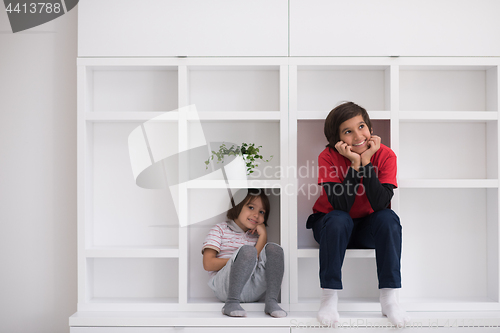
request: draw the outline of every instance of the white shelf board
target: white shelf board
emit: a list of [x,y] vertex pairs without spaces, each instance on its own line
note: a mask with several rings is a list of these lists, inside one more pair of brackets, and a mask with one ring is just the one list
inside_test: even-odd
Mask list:
[[492,300],[486,297],[470,297],[436,298],[430,297],[414,298],[400,297],[399,301],[403,308],[409,311],[441,311],[445,309],[448,311],[496,311],[500,310],[500,303]]
[[[378,298],[344,298],[340,295],[338,303],[338,307],[339,311],[380,311],[380,304]],[[290,304],[290,311],[318,311],[320,307],[320,299],[316,297],[299,297],[299,303],[295,304]]]
[[281,115],[280,111],[218,111],[220,112],[212,111],[199,111],[195,114],[194,112],[187,112],[187,120],[215,120],[213,121],[222,120],[238,120],[271,121],[278,121],[281,119]]
[[[491,301],[485,297],[457,298],[441,299],[428,298],[424,297],[417,299],[400,297],[399,302],[405,311],[429,311],[433,312],[448,311],[497,311],[500,320],[500,303]],[[342,298],[340,295],[338,305],[339,311],[380,311],[380,304],[378,298]],[[307,298],[301,297],[298,304],[290,304],[290,311],[303,311],[318,310],[320,305],[320,298]]]
[[139,304],[156,303],[154,304],[161,303],[177,303],[177,298],[160,297],[156,298],[137,298],[133,297],[133,298],[129,297],[117,298],[113,297],[109,298],[103,297],[96,297],[91,299],[89,303],[104,303],[111,304],[109,303],[122,304],[133,304],[131,303]]
[[181,65],[192,66],[218,66],[222,67],[239,66],[264,66],[295,65],[302,69],[306,66],[306,70],[315,69],[321,70],[328,69],[351,70],[369,70],[386,69],[391,65],[399,65],[401,70],[487,70],[500,65],[500,61],[497,56],[488,58],[482,57],[382,57],[308,57],[295,56],[291,57],[222,57],[218,58],[202,57],[197,58],[193,57],[185,58],[152,57],[148,58],[142,57],[111,57],[107,58],[83,57],[77,57],[77,66],[105,66],[109,67],[144,66],[177,66]]
[[399,111],[399,119],[403,121],[489,121],[498,120],[498,113],[493,111],[459,111],[455,112],[451,111]]
[[[346,251],[345,258],[375,258],[375,250],[373,249],[347,249]],[[300,258],[319,258],[319,249],[298,249],[297,252],[297,257]]]
[[157,118],[153,120],[156,122],[172,121],[176,121],[179,119],[178,112],[167,111],[163,112],[142,111],[134,112],[104,112],[100,111],[98,112],[86,112],[85,117],[86,121],[93,122],[118,122],[149,121],[155,118]]
[[[79,311],[71,316],[69,322],[70,326],[100,326],[104,327],[109,326],[140,326],[144,327],[151,326],[176,326],[185,327],[183,326],[224,327],[228,326],[235,327],[256,326],[265,327],[285,327],[289,328],[291,324],[291,320],[295,318],[308,321],[315,320],[315,313],[289,314],[289,316],[282,318],[274,318],[267,315],[261,310],[249,313],[248,317],[234,318],[223,315],[219,309],[216,311],[194,312],[195,311],[149,312],[89,312]],[[247,304],[243,303],[242,305],[245,309]]]
[[85,257],[88,258],[179,258],[179,248],[147,247],[93,247],[95,248],[85,249]]
[[130,57],[126,58],[122,57],[111,57],[107,58],[99,57],[77,57],[77,65],[80,66],[112,67],[135,66],[145,67],[154,66],[179,66],[179,59],[175,58],[169,58],[165,57],[159,58],[154,58],[136,57],[138,58]]
[[247,66],[252,68],[259,66],[266,69],[273,66],[288,65],[290,57],[201,57],[191,57],[185,58],[167,57],[86,57],[77,57],[77,65],[82,66],[94,66],[98,67],[103,66],[113,67],[134,66],[217,66],[224,68],[235,66]]
[[152,298],[126,297],[120,298],[114,297],[108,298],[102,297],[94,298],[96,297],[90,299],[87,303],[78,303],[78,311],[95,311],[99,312],[116,311],[179,311],[179,301],[177,297],[164,297]]
[[[153,326],[180,327],[189,326],[252,327],[273,327],[302,328],[298,325],[306,325],[319,328],[320,324],[316,320],[317,312],[310,309],[301,311],[290,311],[287,317],[281,318],[273,318],[260,311],[250,312],[247,317],[235,318],[225,316],[219,311],[197,312],[193,311],[151,312],[89,312],[79,311],[72,315],[69,320],[70,326],[100,326],[105,327],[120,326]],[[406,327],[435,327],[500,326],[500,313],[495,311],[473,312],[408,312],[412,322]],[[387,318],[383,316],[380,311],[361,312],[339,311],[342,327],[363,327],[368,325],[386,327],[390,325]],[[246,303],[241,305],[245,307]]]
[[[187,303],[180,303],[177,298],[93,298],[87,303],[78,305],[78,311],[94,311],[98,312],[103,311],[186,311],[199,311],[204,313],[214,311],[219,313],[224,303],[214,298],[189,298]],[[265,304],[262,302],[256,302],[254,303],[242,303],[242,306],[248,311],[264,311]],[[283,309],[288,310],[288,304],[280,304]]]
[[498,57],[346,57],[342,56],[336,57],[318,57],[296,56],[290,56],[288,63],[290,65],[296,65],[300,69],[306,66],[307,71],[314,67],[324,71],[330,67],[347,70],[370,70],[385,69],[392,65],[399,65],[402,70],[485,70],[490,69],[500,64]]
[[[188,306],[194,311],[220,311],[224,303],[220,301],[215,297],[205,298],[188,298]],[[261,302],[246,303],[242,303],[242,305],[246,311],[264,311],[265,304],[261,300]],[[280,303],[280,306],[284,309],[288,308],[288,304],[284,304]]]
[[[93,298],[90,302],[78,305],[78,311],[198,311],[203,312],[220,311],[224,303],[214,299],[205,298],[196,299],[190,298],[187,303],[179,303],[177,298]],[[264,311],[265,304],[260,301],[255,303],[243,303],[242,306],[248,311]],[[288,310],[288,304],[280,304],[283,309]]]
[[[297,114],[297,119],[300,120],[325,120],[331,110],[326,110],[328,111],[298,111]],[[381,120],[389,120],[391,117],[391,112],[389,111],[368,111],[370,118],[371,119],[376,120],[380,119]]]
[[380,57],[310,57],[294,56],[289,58],[289,65],[294,65],[298,66],[298,69],[305,69],[309,70],[317,68],[320,70],[330,69],[361,70],[368,70],[385,69],[392,64],[398,63],[396,58]]
[[481,59],[479,63],[473,61],[473,59],[469,58],[462,61],[459,59],[448,58],[447,60],[443,61],[438,61],[426,62],[425,60],[421,61],[416,61],[414,60],[407,63],[403,60],[399,62],[400,67],[400,71],[470,71],[484,71],[492,69],[498,65],[498,61],[493,58],[487,59],[493,61],[485,61],[486,59]]
[[[179,119],[179,115],[178,111],[146,111],[126,112],[101,111],[97,112],[85,112],[85,120],[92,122],[114,122],[118,121],[122,122],[131,121],[148,121],[152,120],[156,122],[171,121],[176,121]],[[200,111],[196,114],[193,112],[187,112],[187,120],[190,121],[196,120],[213,121],[240,121],[244,120],[261,121],[279,121],[281,118],[281,113],[278,111],[234,111],[208,112]]]
[[413,70],[416,69],[423,70],[427,69],[432,70],[440,69],[447,70],[463,70],[468,68],[474,70],[483,69],[488,69],[499,64],[500,62],[498,57],[399,57],[397,60],[398,64],[404,68],[401,69],[409,69]]
[[498,179],[399,179],[398,182],[399,188],[498,188],[499,184]]
[[230,188],[281,188],[281,180],[269,180],[230,180],[229,184],[222,180],[193,180],[187,183],[187,187],[191,189]]

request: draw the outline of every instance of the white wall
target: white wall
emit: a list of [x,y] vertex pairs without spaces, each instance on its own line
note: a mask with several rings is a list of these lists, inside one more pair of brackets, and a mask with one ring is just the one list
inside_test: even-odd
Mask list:
[[0,331],[12,333],[52,333],[69,332],[68,317],[76,311],[77,298],[76,249],[76,68],[77,44],[77,9],[53,21],[36,28],[15,34],[11,32],[7,16],[2,7],[0,11]]

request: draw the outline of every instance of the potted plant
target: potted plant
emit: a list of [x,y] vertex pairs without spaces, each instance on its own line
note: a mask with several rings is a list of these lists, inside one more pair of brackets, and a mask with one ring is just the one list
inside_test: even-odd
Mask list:
[[218,151],[212,151],[212,154],[207,161],[205,161],[206,166],[207,170],[209,163],[217,156],[217,163],[222,162],[223,164],[225,156],[241,156],[245,164],[247,176],[254,172],[253,169],[258,166],[259,160],[263,162],[268,162],[273,159],[273,155],[271,155],[269,160],[265,160],[262,155],[259,154],[260,149],[263,146],[257,146],[253,143],[242,143],[240,147],[240,145],[233,145],[228,148],[223,142],[220,146]]

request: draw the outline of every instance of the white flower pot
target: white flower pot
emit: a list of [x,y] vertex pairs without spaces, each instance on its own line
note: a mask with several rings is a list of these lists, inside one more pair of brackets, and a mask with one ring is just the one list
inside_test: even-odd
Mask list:
[[246,168],[246,163],[244,157],[245,156],[237,155],[231,162],[224,166],[224,169],[228,180],[245,180],[247,179]]

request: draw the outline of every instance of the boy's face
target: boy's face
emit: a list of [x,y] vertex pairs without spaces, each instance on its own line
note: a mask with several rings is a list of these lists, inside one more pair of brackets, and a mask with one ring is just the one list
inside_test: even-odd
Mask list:
[[362,116],[358,115],[344,122],[339,126],[340,136],[340,140],[347,144],[347,145],[351,147],[351,151],[360,154],[367,150],[369,147],[368,142],[371,137],[371,132],[367,125],[364,121]]
[[262,201],[260,197],[256,197],[245,204],[242,209],[237,219],[235,219],[236,224],[244,231],[255,229],[259,224],[264,224],[265,215],[265,211],[263,207]]

